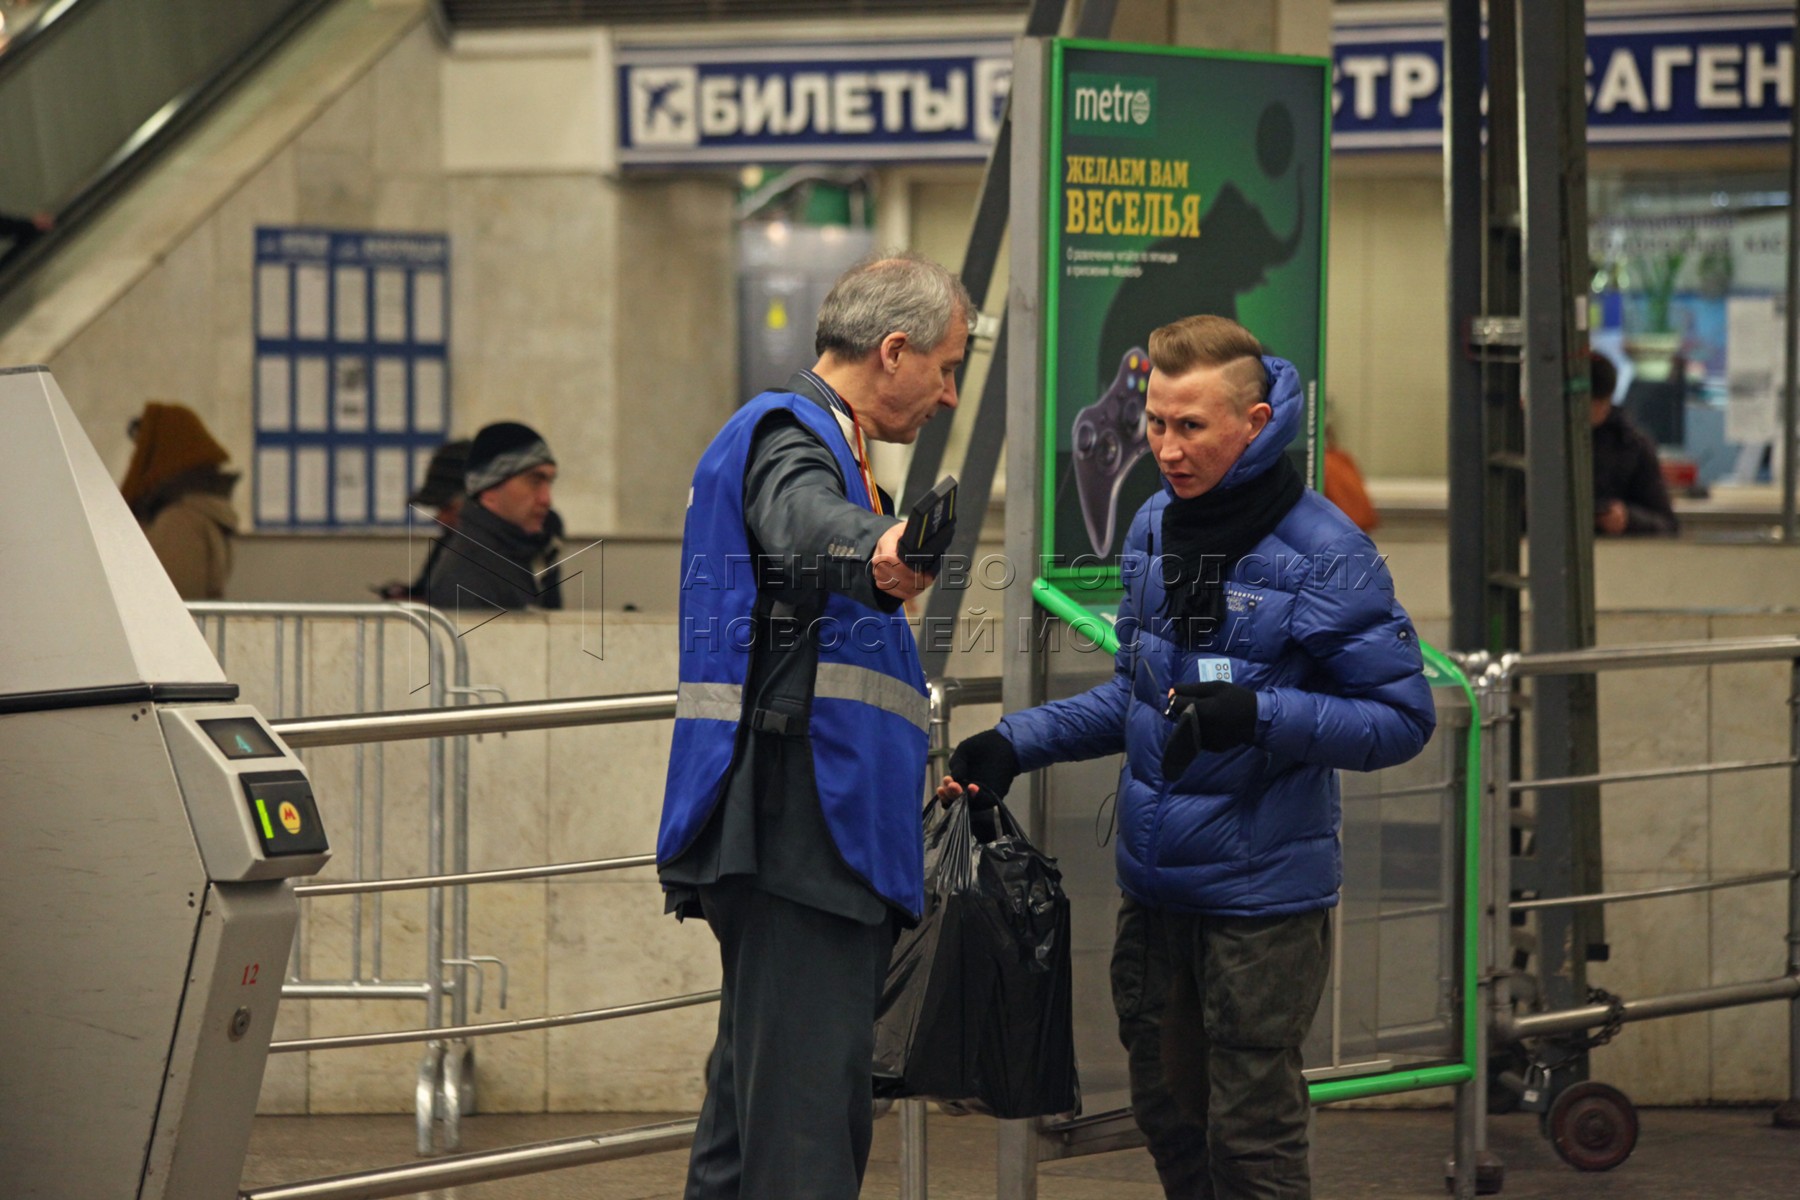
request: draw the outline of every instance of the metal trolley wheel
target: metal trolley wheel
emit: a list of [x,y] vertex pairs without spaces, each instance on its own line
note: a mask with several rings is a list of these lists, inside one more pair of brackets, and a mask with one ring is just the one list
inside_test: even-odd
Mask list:
[[1638,1135],[1638,1121],[1635,1107],[1620,1090],[1602,1083],[1583,1081],[1569,1086],[1556,1097],[1546,1115],[1546,1130],[1558,1155],[1576,1169],[1586,1171],[1609,1171],[1626,1160],[1634,1150]]

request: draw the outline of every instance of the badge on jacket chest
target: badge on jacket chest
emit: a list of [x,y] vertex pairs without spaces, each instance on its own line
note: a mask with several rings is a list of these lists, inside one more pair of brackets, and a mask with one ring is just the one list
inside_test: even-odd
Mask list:
[[1210,656],[1196,659],[1194,682],[1233,682],[1230,658]]

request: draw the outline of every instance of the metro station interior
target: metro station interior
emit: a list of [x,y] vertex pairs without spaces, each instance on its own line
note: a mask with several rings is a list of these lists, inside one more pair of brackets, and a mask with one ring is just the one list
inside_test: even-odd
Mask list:
[[[719,951],[704,922],[667,917],[653,851],[677,711],[683,527],[696,460],[743,401],[813,362],[815,317],[834,279],[875,252],[910,250],[959,272],[976,305],[958,405],[908,444],[870,443],[872,476],[904,506],[948,473],[961,480],[953,570],[910,606],[928,686],[931,787],[962,737],[1111,677],[1124,524],[1157,485],[1132,363],[1151,327],[1195,310],[1234,316],[1303,369],[1309,404],[1295,465],[1368,532],[1418,633],[1438,724],[1422,754],[1397,768],[1340,774],[1343,878],[1331,930],[1332,974],[1303,1051],[1313,1112],[1312,1193],[1325,1197],[1791,1196],[1800,1159],[1800,464],[1800,225],[1795,5],[1767,0],[0,0],[0,472],[17,498],[0,527],[9,617],[0,633],[0,929],[0,1200],[325,1200],[380,1196],[680,1196],[718,1016]],[[1080,1110],[1003,1121],[948,1098],[881,1101],[863,1196],[1163,1197],[1135,1121],[1112,995],[1118,755],[1022,777],[1007,804],[1066,890]],[[523,608],[427,586],[473,438],[515,422],[554,451],[554,512]],[[1078,151],[1110,108],[1077,108],[1081,72],[1115,54],[1146,79],[1114,151]],[[166,541],[171,478],[209,533],[184,561]],[[1645,448],[1634,493],[1620,493],[1602,444]],[[1217,103],[1236,69],[1276,99]],[[1156,254],[1181,244],[1180,300]]]

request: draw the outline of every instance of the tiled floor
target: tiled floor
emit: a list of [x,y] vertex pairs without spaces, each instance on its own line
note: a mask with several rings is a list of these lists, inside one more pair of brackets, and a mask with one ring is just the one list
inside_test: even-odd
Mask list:
[[[1495,1118],[1489,1140],[1507,1166],[1505,1198],[1598,1197],[1622,1200],[1791,1200],[1800,1193],[1800,1131],[1775,1129],[1767,1108],[1643,1109],[1640,1140],[1634,1156],[1609,1174],[1579,1174],[1561,1162],[1528,1115]],[[1441,1200],[1443,1164],[1452,1131],[1448,1111],[1326,1111],[1318,1113],[1315,1129],[1314,1195],[1319,1200]],[[251,1186],[323,1176],[407,1159],[412,1135],[410,1119],[396,1116],[265,1117],[257,1121],[245,1182]],[[425,1194],[438,1200],[663,1200],[680,1196],[686,1153],[673,1152]],[[932,1115],[929,1126],[931,1200],[989,1200],[994,1194],[993,1123],[985,1118]],[[1159,1200],[1161,1193],[1145,1151],[1130,1150],[1043,1165],[1040,1174],[1040,1200]],[[668,1118],[660,1116],[559,1114],[543,1116],[478,1116],[465,1120],[465,1150],[573,1136]],[[863,1196],[885,1198],[898,1196],[897,1121],[890,1116],[879,1122]]]

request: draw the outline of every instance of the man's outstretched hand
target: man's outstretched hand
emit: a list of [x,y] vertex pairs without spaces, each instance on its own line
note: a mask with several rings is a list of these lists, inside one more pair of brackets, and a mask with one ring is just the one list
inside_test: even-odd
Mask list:
[[896,522],[878,541],[870,564],[873,581],[878,589],[903,601],[914,599],[930,586],[936,576],[914,570],[901,559],[899,549],[900,538],[906,526],[904,522]]
[[1019,762],[1010,741],[997,730],[988,730],[965,739],[952,752],[945,777],[937,787],[937,800],[947,805],[967,790],[972,807],[991,808],[1003,799],[1019,772]]

